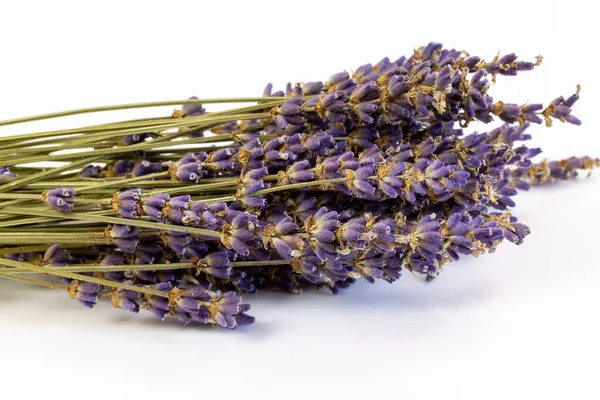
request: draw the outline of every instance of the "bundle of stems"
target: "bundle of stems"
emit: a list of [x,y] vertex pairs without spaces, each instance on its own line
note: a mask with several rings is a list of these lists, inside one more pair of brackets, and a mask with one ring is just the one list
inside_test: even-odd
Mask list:
[[[547,104],[515,104],[493,100],[488,92],[498,76],[511,76],[537,67],[542,60],[520,61],[513,53],[486,61],[433,43],[416,50],[412,56],[360,66],[354,73],[337,73],[324,82],[289,84],[285,91],[273,92],[269,84],[262,97],[180,100],[87,108],[1,121],[0,127],[85,113],[175,105],[172,115],[66,129],[0,137],[0,278],[62,290],[91,309],[104,296],[116,307],[134,312],[146,309],[163,320],[169,314],[185,324],[193,321],[231,328],[254,321],[240,294],[275,288],[299,294],[306,287],[327,287],[335,294],[362,278],[374,283],[378,278],[393,283],[405,270],[434,279],[446,264],[462,256],[494,251],[504,239],[519,245],[530,230],[512,215],[515,194],[531,185],[573,179],[579,170],[589,170],[600,164],[597,158],[574,157],[560,161],[534,163],[531,159],[541,152],[519,143],[532,138],[527,132],[528,125],[558,121],[581,124],[570,112],[580,93]],[[501,123],[485,134],[463,132],[473,120],[490,124],[500,119]],[[247,104],[219,112],[208,112],[203,106],[218,103]],[[48,162],[61,162],[59,167],[48,167]]]

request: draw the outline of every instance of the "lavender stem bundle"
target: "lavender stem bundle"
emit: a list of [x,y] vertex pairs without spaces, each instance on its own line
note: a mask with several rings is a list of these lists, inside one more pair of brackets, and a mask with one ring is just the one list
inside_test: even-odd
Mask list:
[[[91,309],[104,297],[115,307],[134,312],[145,310],[162,319],[170,315],[185,324],[196,322],[231,328],[255,321],[241,295],[271,288],[296,293],[308,288],[327,288],[336,294],[359,280],[395,282],[404,270],[434,279],[446,264],[463,256],[493,252],[504,239],[520,245],[530,230],[512,214],[515,194],[531,185],[571,179],[600,165],[599,159],[574,157],[560,161],[532,161],[542,150],[521,144],[532,138],[527,129],[533,124],[551,125],[556,121],[579,125],[580,121],[570,112],[581,91],[545,104],[529,103],[521,105],[492,98],[489,93],[497,80],[534,69],[542,60],[520,61],[514,53],[486,60],[432,43],[405,57],[361,66],[352,73],[336,73],[324,82],[289,83],[284,91],[274,91],[269,84],[261,97],[172,101],[89,108],[0,121],[0,126],[93,112],[181,104],[170,116],[110,123],[79,128],[0,137],[0,278],[67,291],[68,295]],[[203,105],[214,103],[257,103],[210,113]],[[486,133],[468,133],[468,125],[475,121],[495,125]],[[57,160],[65,165],[48,169],[37,165]]]

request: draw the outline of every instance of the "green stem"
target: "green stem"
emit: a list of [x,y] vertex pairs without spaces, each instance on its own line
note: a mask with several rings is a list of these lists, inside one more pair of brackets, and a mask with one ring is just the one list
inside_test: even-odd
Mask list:
[[224,237],[222,233],[204,229],[194,228],[186,226],[175,225],[152,222],[134,219],[129,219],[96,215],[91,215],[88,213],[82,213],[70,212],[64,213],[53,210],[35,210],[17,207],[17,208],[2,209],[2,213],[20,215],[26,215],[46,217],[57,219],[76,220],[100,222],[111,224],[126,225],[166,231],[172,231],[188,233],[195,235],[207,236],[211,237],[220,238]]
[[54,244],[58,242],[68,244],[83,244],[88,246],[92,246],[106,244],[106,239],[85,239],[73,237],[68,237],[58,240],[60,238],[46,237],[10,237],[6,238],[0,238],[0,245],[28,245],[41,244],[50,245]]
[[[267,102],[275,100],[271,97],[252,97],[250,98],[232,98],[210,99],[200,99],[150,102],[125,104],[104,106],[92,107],[77,109],[18,118],[8,120],[0,121],[1,126],[34,121],[74,115],[88,113],[140,108],[183,105],[190,104],[205,104],[228,103],[259,102]],[[287,100],[287,98],[277,98],[277,100]]]
[[0,268],[0,278],[12,280],[35,285],[55,289],[66,290],[69,288],[65,285],[64,285],[47,281],[29,278],[11,274],[3,273]]
[[142,176],[121,179],[89,185],[82,188],[77,188],[76,191],[78,194],[87,191],[103,188],[119,186],[126,183],[129,184],[134,182],[138,182],[147,180],[155,178],[168,177],[170,172],[160,172],[156,173]]
[[[88,264],[72,265],[60,267],[43,267],[48,274],[52,271],[60,271],[80,273],[107,272],[145,271],[173,270],[182,269],[189,269],[197,267],[191,262],[181,262],[179,263],[147,264],[113,265],[94,265]],[[285,265],[289,265],[291,261],[285,260],[269,260],[267,261],[252,261],[234,262],[230,263],[231,268],[252,267],[261,267]],[[22,268],[0,268],[0,273],[9,274],[36,273],[37,272]]]
[[93,162],[99,158],[98,156],[94,156],[91,153],[92,156],[88,158],[82,160],[74,161],[68,164],[61,167],[54,168],[47,170],[38,172],[23,178],[12,181],[0,186],[0,193],[9,191],[46,178],[53,176],[58,175],[63,172],[86,165]]
[[[0,248],[0,256],[3,256],[7,254],[27,253],[34,252],[44,252],[48,249],[48,245],[29,245],[25,246],[19,246],[7,248]],[[88,247],[88,244],[74,243],[65,244],[61,243],[61,249],[69,249],[84,248]]]
[[[176,132],[167,134],[161,137],[148,141],[128,146],[124,146],[108,149],[83,151],[78,153],[74,153],[37,156],[18,158],[11,158],[0,161],[5,166],[10,166],[29,163],[38,162],[59,161],[90,156],[98,156],[102,155],[113,156],[124,153],[129,153],[141,150],[146,150],[156,148],[167,149],[171,146],[177,146],[189,144],[225,141],[224,137],[218,136],[206,137],[194,139],[186,139],[175,142],[169,144],[164,142],[171,139],[174,139],[185,134],[181,132]],[[270,114],[266,113],[264,114],[245,114],[221,117],[209,122],[228,122],[232,120],[243,120],[268,117]],[[190,124],[184,123],[174,123],[164,129],[187,126]],[[227,140],[231,140],[231,136],[227,134]]]

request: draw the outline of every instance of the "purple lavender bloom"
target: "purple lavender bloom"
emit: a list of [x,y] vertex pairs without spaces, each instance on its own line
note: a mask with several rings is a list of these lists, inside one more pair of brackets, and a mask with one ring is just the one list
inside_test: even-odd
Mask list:
[[316,283],[320,282],[324,278],[320,270],[320,266],[324,263],[321,259],[314,254],[314,252],[309,250],[298,259],[291,262],[292,269],[298,274],[305,280],[312,283]]
[[239,269],[233,269],[230,274],[229,280],[234,287],[236,291],[241,292],[253,293],[257,291],[253,283],[254,277],[251,275],[247,274]]
[[[170,302],[168,298],[161,296],[151,295],[146,297],[146,302],[145,306],[151,313],[161,320],[164,320],[169,313],[170,306]],[[172,288],[172,284],[169,282],[160,282],[154,286],[154,289],[168,294]]]
[[468,222],[471,232],[472,237],[483,246],[489,248],[494,248],[500,242],[501,242],[504,236],[504,232],[495,221],[484,222],[482,216],[477,216]]
[[578,84],[576,93],[566,99],[562,96],[559,97],[552,102],[547,108],[543,110],[542,114],[545,118],[546,126],[552,126],[552,118],[557,119],[563,122],[568,122],[575,125],[580,125],[581,121],[576,117],[571,114],[571,108],[579,98],[580,87]]
[[278,114],[283,117],[286,122],[291,125],[301,126],[305,124],[305,120],[301,109],[302,101],[302,97],[296,97],[287,101],[282,105],[278,108]]
[[299,257],[305,245],[305,241],[296,234],[299,229],[297,225],[293,222],[292,218],[286,215],[276,215],[269,218],[270,224],[264,227],[262,236],[264,245],[267,250],[270,247],[276,250],[279,255],[284,259],[290,260]]
[[134,262],[136,264],[152,264],[158,257],[161,250],[160,246],[156,242],[152,241],[143,240],[138,243],[134,253],[135,257]]
[[361,198],[368,198],[374,195],[376,188],[370,181],[373,180],[375,173],[375,165],[369,165],[359,168],[354,171],[350,169],[345,171],[346,183],[347,186],[354,196]]
[[140,133],[132,134],[124,136],[121,140],[121,144],[127,146],[133,145],[144,142],[145,140],[149,138],[154,137],[154,133],[145,132],[147,133]]
[[240,180],[235,197],[243,204],[249,207],[255,207],[260,208],[266,206],[266,199],[257,197],[251,195],[270,186],[261,179],[268,174],[268,170],[265,168],[259,168],[261,169],[250,170],[245,173]]
[[219,326],[231,328],[235,328],[237,323],[236,316],[241,311],[241,306],[242,298],[234,292],[230,292],[222,293],[217,291],[217,292],[211,294],[210,304],[208,308],[210,312],[212,321]]
[[[140,292],[134,291],[119,288],[115,288],[109,295],[110,300],[114,308],[118,308],[126,310],[135,313],[139,312],[140,308],[140,304],[142,301],[142,296]],[[132,284],[132,281],[123,281],[127,284]]]
[[251,308],[250,304],[240,304],[239,309],[239,310],[235,316],[236,324],[238,326],[251,324],[255,322],[255,317],[246,314]]
[[41,266],[46,266],[59,267],[67,265],[71,257],[68,251],[60,248],[60,244],[54,244],[48,248],[44,254],[41,261]]
[[188,183],[198,183],[201,176],[201,170],[199,162],[189,162],[181,165],[173,164],[169,165],[169,170],[172,179],[177,180]]
[[160,164],[157,162],[152,162],[144,160],[135,165],[132,171],[132,175],[135,177],[140,176],[152,174],[158,172],[160,169]]
[[249,254],[249,247],[253,245],[255,240],[254,231],[256,227],[256,219],[249,213],[245,212],[241,212],[232,219],[231,223],[225,225],[220,229],[224,235],[221,241],[225,246],[226,248],[235,250],[238,254],[243,255]]
[[[202,104],[196,103],[192,104],[184,104],[182,107],[180,113],[179,111],[179,116],[182,117],[199,116],[204,115],[206,111],[203,107]],[[198,100],[198,97],[194,96],[193,96],[188,99],[191,100]]]
[[139,202],[141,198],[141,189],[132,189],[121,192],[114,192],[111,202],[111,206],[115,213],[124,218],[132,219],[140,215],[140,209]]
[[422,257],[422,256],[416,253],[411,253],[405,260],[405,266],[409,271],[422,274],[433,275],[437,274],[439,270],[437,260],[434,260]]
[[345,71],[332,75],[324,84],[324,87],[329,94],[336,91],[351,90],[356,85],[354,81],[350,79],[350,75]]
[[539,124],[543,121],[541,117],[537,114],[543,109],[543,104],[533,104],[527,104],[521,107],[521,112],[524,118],[519,122],[528,121],[534,123]]
[[41,196],[43,202],[52,207],[57,209],[62,212],[70,212],[73,208],[73,204],[67,200],[72,200],[75,196],[75,190],[71,188],[60,188],[44,191]]
[[344,100],[345,100],[346,96],[343,91],[334,91],[324,96],[307,101],[305,105],[314,107],[316,112],[320,118],[332,124],[344,123],[347,115],[347,107]]
[[26,262],[29,260],[32,255],[32,254],[27,252],[24,252],[20,253],[13,253],[4,255],[5,258],[13,261]]
[[1,167],[0,168],[0,179],[4,178],[5,179],[11,179],[17,177],[17,174],[11,172],[9,168],[10,167],[3,166]]
[[115,244],[122,250],[127,253],[134,253],[139,242],[138,236],[138,232],[136,227],[127,225],[114,225],[108,227],[107,230],[108,237],[110,237]]
[[353,218],[341,224],[339,228],[335,232],[337,240],[341,243],[343,243],[349,248],[345,252],[349,253],[350,249],[360,251],[365,249],[366,243],[369,236],[365,235],[366,229],[366,220],[363,216],[358,218]]
[[112,167],[112,171],[114,175],[115,176],[119,177],[124,176],[131,173],[133,171],[134,163],[133,161],[129,160],[118,160]]
[[316,256],[324,262],[328,257],[337,258],[337,251],[335,231],[340,227],[339,214],[334,211],[329,212],[326,207],[322,207],[313,215],[306,220],[305,225],[305,229],[308,236],[308,241]]
[[147,215],[156,220],[162,220],[164,216],[162,211],[170,200],[170,195],[166,193],[160,193],[151,196],[145,197],[141,199],[141,207],[145,215]]
[[198,272],[203,272],[211,276],[218,278],[225,279],[229,278],[231,274],[230,259],[229,254],[225,251],[220,251],[218,252],[211,253],[200,259],[196,260],[196,265]]
[[182,323],[186,324],[195,319],[191,315],[198,314],[203,315],[202,309],[206,309],[207,304],[211,298],[209,293],[203,286],[199,285],[188,289],[173,288],[169,293],[169,301],[171,305],[171,310],[175,312],[175,317],[179,319]]
[[418,254],[424,258],[430,260],[434,260],[437,254],[441,253],[443,236],[440,232],[441,226],[439,222],[434,219],[436,215],[426,215],[418,220],[414,227],[412,228],[408,239],[410,247]]
[[365,64],[356,69],[352,76],[353,80],[360,84],[362,84],[370,82],[375,81],[379,78],[380,74],[375,70],[371,64]]
[[68,293],[72,299],[76,299],[82,304],[86,307],[92,309],[97,303],[101,286],[97,284],[88,282],[82,282],[74,280],[68,285]]
[[311,170],[311,166],[309,160],[301,160],[287,167],[285,171],[279,171],[277,175],[278,179],[278,184],[283,185],[298,183],[303,182],[308,182],[314,180],[315,176],[314,172]]
[[280,91],[272,92],[273,86],[273,84],[272,83],[268,83],[265,88],[263,92],[263,97],[282,97],[286,94],[282,91]]
[[365,253],[359,253],[356,257],[353,264],[354,268],[358,274],[369,282],[374,283],[376,279],[382,278],[384,274],[383,269],[385,265],[385,260],[375,251],[368,251]]
[[521,109],[518,105],[505,103],[501,101],[499,101],[494,104],[493,113],[499,117],[502,120],[508,123],[514,123],[518,121],[520,116],[522,119]]
[[510,186],[511,181],[507,178],[499,180],[488,186],[489,188],[488,192],[489,192],[488,198],[489,204],[493,207],[497,209],[503,210],[509,207],[513,207],[517,204],[510,198],[517,194],[517,190]]
[[161,238],[166,246],[175,252],[176,254],[181,255],[183,254],[186,247],[192,240],[191,236],[189,233],[173,231],[165,231],[161,234]]
[[203,166],[209,170],[215,172],[230,172],[235,170],[238,166],[236,160],[238,152],[238,149],[234,148],[225,148],[223,149],[215,150],[208,155],[207,159],[203,162]]
[[323,82],[318,81],[316,82],[310,82],[304,83],[300,86],[301,90],[303,96],[310,96],[318,94],[323,90],[324,86]]
[[490,216],[493,220],[498,222],[498,227],[503,231],[504,238],[518,245],[522,244],[525,236],[529,235],[530,230],[525,224],[518,222],[518,219],[508,213],[491,213]]
[[392,283],[397,280],[401,277],[402,265],[402,261],[401,256],[403,253],[401,249],[399,249],[396,251],[388,252],[381,255],[381,257],[383,260],[383,264],[380,268],[383,272],[382,278],[389,283]]
[[[109,254],[103,256],[101,261],[96,264],[106,266],[121,266],[126,264],[124,255],[119,254]],[[105,278],[116,281],[121,282],[125,282],[127,279],[124,272],[109,271],[104,273]]]
[[396,247],[396,236],[394,233],[397,225],[392,219],[383,219],[373,223],[373,221],[368,221],[368,224],[371,225],[366,234],[368,238],[368,243],[376,250],[382,253],[393,251]]
[[101,172],[102,171],[102,167],[97,165],[86,165],[77,175],[78,177],[85,178],[97,178]]

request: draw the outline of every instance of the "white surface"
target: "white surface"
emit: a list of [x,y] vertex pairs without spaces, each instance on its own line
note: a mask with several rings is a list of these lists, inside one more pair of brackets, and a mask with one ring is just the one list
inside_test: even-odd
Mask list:
[[[407,274],[395,285],[361,283],[337,298],[324,293],[288,294],[261,294],[246,297],[253,305],[254,325],[234,332],[195,326],[182,327],[171,321],[160,323],[149,317],[114,310],[106,303],[89,312],[59,293],[0,280],[0,398],[41,396],[45,398],[118,399],[139,394],[141,398],[206,398],[218,395],[243,398],[375,398],[546,399],[550,398],[599,399],[597,376],[600,353],[600,304],[598,250],[600,175],[588,179],[520,194],[515,214],[534,231],[521,248],[504,243],[495,254],[450,264],[437,282],[425,284]],[[190,97],[258,96],[266,82],[324,80],[332,73],[389,57],[397,57],[433,39],[487,58],[513,51],[527,59],[542,53],[545,64],[516,78],[501,78],[491,92],[495,98],[514,102],[549,101],[560,94],[570,95],[578,82],[584,87],[574,113],[585,122],[580,128],[558,124],[553,128],[534,127],[535,140],[549,158],[600,153],[597,122],[599,102],[598,55],[591,39],[599,34],[592,1],[426,2],[342,2],[332,6],[324,2],[162,2],[14,2],[0,4],[0,119],[96,105]],[[169,108],[86,116],[1,128],[0,134],[46,130],[107,120],[169,113]]]

